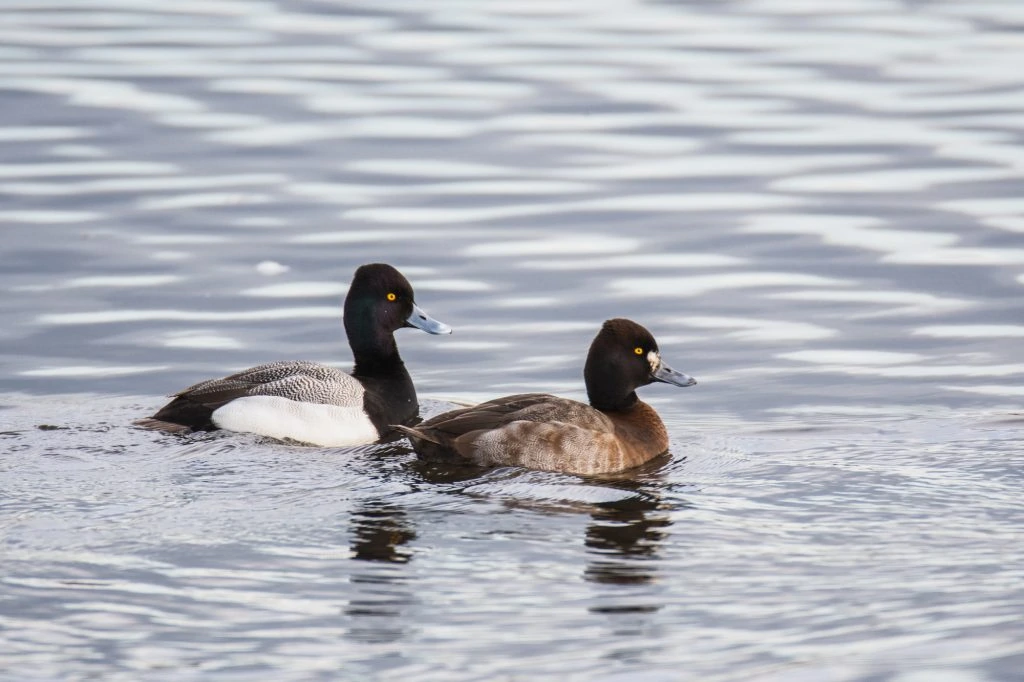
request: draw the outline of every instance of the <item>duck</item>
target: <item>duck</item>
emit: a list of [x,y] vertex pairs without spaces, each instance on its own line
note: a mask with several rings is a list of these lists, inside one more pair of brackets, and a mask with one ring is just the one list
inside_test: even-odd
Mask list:
[[327,447],[353,446],[377,442],[393,433],[390,425],[408,423],[418,419],[419,406],[414,385],[398,351],[393,332],[405,327],[413,327],[434,335],[452,334],[452,327],[431,317],[417,305],[411,284],[395,267],[382,263],[369,263],[356,268],[343,306],[343,323],[355,364],[350,372],[310,361],[280,361],[259,365],[230,375],[200,382],[171,395],[172,400],[152,416],[135,422],[140,427],[178,433],[221,430],[255,434],[275,439]]
[[637,397],[635,389],[658,381],[683,388],[695,385],[697,380],[664,364],[655,337],[641,325],[624,317],[605,321],[591,344],[583,370],[589,404],[544,393],[515,394],[443,413],[415,425],[398,425],[394,428],[408,437],[416,454],[426,457],[459,457],[484,467],[513,466],[546,471],[588,475],[616,473],[637,467],[667,452],[669,444],[668,433],[657,411]]

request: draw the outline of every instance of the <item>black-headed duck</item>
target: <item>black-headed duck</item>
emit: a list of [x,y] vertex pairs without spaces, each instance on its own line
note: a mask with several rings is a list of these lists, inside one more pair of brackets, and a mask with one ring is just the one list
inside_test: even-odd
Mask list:
[[443,413],[412,427],[399,425],[395,428],[409,436],[415,450],[424,456],[457,455],[484,466],[520,466],[534,469],[581,474],[613,473],[636,467],[668,451],[668,432],[656,411],[637,397],[634,389],[658,381],[682,387],[695,385],[695,379],[670,368],[662,361],[657,343],[649,331],[629,319],[606,320],[591,345],[583,373],[590,405],[547,394],[518,394]]
[[402,327],[414,327],[432,334],[451,334],[451,328],[429,316],[415,304],[413,287],[399,271],[388,264],[368,264],[357,268],[344,303],[343,322],[355,362],[351,374],[327,365],[304,361],[283,361],[260,365],[225,377],[201,382],[174,394],[173,400],[150,417],[135,423],[144,427],[179,432],[223,429],[324,446],[345,446],[375,442],[392,431],[389,425],[406,423],[418,416],[418,402],[413,382],[398,352],[393,333]]

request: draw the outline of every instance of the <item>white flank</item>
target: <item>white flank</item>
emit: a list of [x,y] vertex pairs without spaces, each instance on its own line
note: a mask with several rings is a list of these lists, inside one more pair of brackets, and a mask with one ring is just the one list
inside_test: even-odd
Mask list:
[[300,402],[274,396],[248,396],[234,400],[213,412],[212,422],[220,428],[232,431],[253,433],[278,439],[290,439],[309,444],[330,447],[357,445],[375,442],[379,436],[377,430],[360,406],[341,406]]

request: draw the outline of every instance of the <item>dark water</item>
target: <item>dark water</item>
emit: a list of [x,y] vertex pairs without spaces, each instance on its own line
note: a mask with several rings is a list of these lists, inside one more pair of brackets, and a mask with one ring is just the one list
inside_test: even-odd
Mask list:
[[[1024,340],[1024,5],[1017,2],[481,2],[64,2],[6,2],[0,29],[0,672],[7,679],[755,680],[976,681],[1024,679],[1024,456],[1022,452]],[[347,366],[339,304],[356,265],[390,261],[411,277],[422,306],[457,330],[445,339],[404,331],[398,340],[429,414],[461,401],[532,389],[582,398],[582,356],[603,318],[627,315],[653,330],[669,363],[701,380],[695,389],[646,388],[672,433],[671,456],[629,476],[595,480],[516,470],[455,470],[418,462],[401,443],[346,451],[285,446],[231,434],[178,439],[129,427],[183,385],[264,361],[296,357]]]

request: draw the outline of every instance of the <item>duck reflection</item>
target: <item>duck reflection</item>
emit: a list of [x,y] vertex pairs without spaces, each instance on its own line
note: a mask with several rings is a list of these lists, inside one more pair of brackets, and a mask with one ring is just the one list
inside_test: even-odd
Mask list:
[[[669,505],[663,502],[659,491],[664,483],[659,471],[671,458],[666,455],[634,471],[627,478],[620,475],[588,478],[588,484],[607,487],[622,492],[632,493],[614,501],[587,505],[591,518],[585,532],[584,543],[587,550],[587,565],[584,571],[584,579],[596,583],[630,585],[650,583],[655,580],[659,549],[673,523],[668,513]],[[460,458],[417,458],[408,464],[420,479],[431,484],[449,484],[475,480],[488,470]],[[544,502],[517,500],[508,504],[541,508],[546,506]],[[689,505],[678,500],[671,503],[672,508]]]
[[667,530],[672,524],[667,505],[663,502],[657,488],[640,478],[609,481],[604,484],[616,489],[632,491],[633,495],[611,502],[598,504],[591,514],[591,521],[587,527],[584,541],[588,552],[588,562],[584,576],[588,581],[609,584],[645,584],[655,580],[659,548],[668,534]]
[[593,520],[587,527],[585,541],[589,556],[584,576],[587,580],[598,583],[629,584],[649,583],[655,579],[655,567],[659,545],[666,535],[665,529],[672,524],[667,515],[657,513],[658,503],[646,497],[637,497],[609,504],[603,504],[591,514]]
[[342,612],[351,620],[345,636],[349,639],[369,643],[388,643],[404,639],[408,633],[406,613],[415,598],[407,584],[407,573],[403,566],[412,559],[413,553],[407,544],[416,538],[405,511],[396,506],[377,500],[366,503],[354,512],[350,519],[350,538],[351,558],[356,561],[368,562],[362,570],[353,570],[350,583],[354,593]]
[[395,506],[381,501],[376,501],[362,507],[353,513],[350,522],[352,559],[377,562],[406,563],[412,558],[412,552],[405,545],[417,537],[408,520],[406,512]]
[[412,473],[422,481],[432,484],[449,484],[475,480],[489,470],[470,461],[456,457],[417,457],[407,464]]

